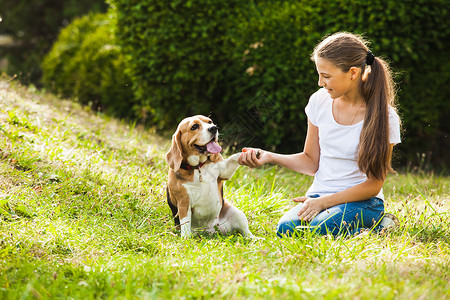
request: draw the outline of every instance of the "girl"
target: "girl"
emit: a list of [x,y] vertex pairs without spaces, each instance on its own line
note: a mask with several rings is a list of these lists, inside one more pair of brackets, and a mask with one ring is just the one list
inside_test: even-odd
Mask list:
[[[360,36],[350,33],[340,32],[327,37],[316,46],[311,58],[314,62],[319,76],[318,84],[321,88],[311,96],[305,109],[308,119],[308,128],[303,152],[290,155],[284,155],[256,149],[245,148],[239,159],[241,164],[256,168],[267,163],[276,164],[304,174],[314,176],[314,180],[305,197],[298,197],[292,200],[300,203],[287,212],[278,223],[277,232],[278,236],[291,235],[297,228],[308,228],[322,234],[353,234],[365,228],[385,226],[395,221],[395,217],[389,214],[384,214],[384,199],[382,188],[388,171],[392,171],[391,160],[393,146],[400,142],[400,120],[395,107],[395,94],[394,85],[388,64],[380,58],[374,56],[367,46],[367,42]],[[302,226],[305,222],[309,222],[309,226]]]

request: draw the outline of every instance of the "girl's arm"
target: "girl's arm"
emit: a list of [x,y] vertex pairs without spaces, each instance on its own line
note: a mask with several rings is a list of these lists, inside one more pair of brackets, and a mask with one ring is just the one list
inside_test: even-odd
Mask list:
[[303,202],[304,204],[298,214],[300,219],[306,221],[310,221],[320,212],[330,207],[345,203],[366,200],[376,196],[383,186],[386,177],[380,181],[374,178],[367,178],[367,180],[357,185],[337,193],[317,198],[298,197],[293,200],[296,202]]
[[[305,142],[304,151],[300,153],[287,155],[274,153],[266,151],[246,148],[247,151],[242,153],[239,159],[240,164],[252,167],[258,167],[266,163],[273,163],[300,173],[313,176],[317,171],[319,164],[320,150],[319,141],[318,128],[315,126],[308,120],[308,128]],[[259,159],[257,156],[257,151],[259,151]]]

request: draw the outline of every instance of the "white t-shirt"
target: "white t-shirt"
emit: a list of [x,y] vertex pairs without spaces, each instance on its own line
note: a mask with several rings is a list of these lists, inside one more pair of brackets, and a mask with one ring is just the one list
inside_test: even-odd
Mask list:
[[[352,187],[365,181],[368,177],[358,169],[357,158],[360,135],[364,121],[351,125],[342,125],[336,122],[333,116],[332,109],[333,101],[326,89],[321,88],[311,96],[308,105],[304,108],[310,122],[318,128],[319,135],[320,155],[319,167],[314,177],[313,183],[307,192],[307,195],[318,194],[322,196],[335,193]],[[391,144],[397,144],[401,142],[400,137],[400,132],[399,117],[393,108],[389,108],[389,138]],[[382,188],[376,198],[384,199]]]

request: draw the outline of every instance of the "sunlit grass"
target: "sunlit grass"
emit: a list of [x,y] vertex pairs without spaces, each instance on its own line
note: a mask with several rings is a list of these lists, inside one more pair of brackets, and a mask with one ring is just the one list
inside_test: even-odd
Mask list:
[[250,241],[238,235],[225,236],[199,233],[189,240],[181,239],[171,220],[165,197],[167,167],[163,157],[171,141],[156,135],[150,130],[93,113],[73,102],[62,100],[31,88],[19,87],[0,80],[0,299],[39,298],[109,299],[114,298],[220,298],[231,299],[264,298],[268,299],[355,298],[445,299],[450,297],[450,199],[449,194],[450,178],[428,172],[390,174],[385,187],[387,211],[399,216],[400,226],[380,234],[370,234],[347,238],[333,238],[304,232],[293,238],[278,239],[275,235],[275,225],[285,210],[293,206],[292,198],[304,194],[313,179],[278,167],[270,167],[256,170],[241,167],[225,186],[225,197],[246,213],[251,231],[261,239]]

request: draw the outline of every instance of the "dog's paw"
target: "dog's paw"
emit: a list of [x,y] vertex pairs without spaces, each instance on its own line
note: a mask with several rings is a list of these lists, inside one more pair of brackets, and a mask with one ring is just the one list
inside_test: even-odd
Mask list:
[[180,221],[181,225],[181,237],[184,238],[190,238],[192,235],[191,227],[190,226],[190,219],[189,221],[187,217]]

